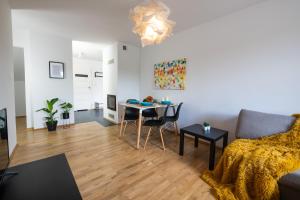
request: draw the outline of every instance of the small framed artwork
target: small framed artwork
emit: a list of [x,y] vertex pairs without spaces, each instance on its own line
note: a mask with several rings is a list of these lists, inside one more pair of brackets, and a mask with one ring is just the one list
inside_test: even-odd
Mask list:
[[95,77],[103,77],[103,72],[95,72]]
[[64,63],[61,62],[49,61],[49,78],[60,79],[64,79]]

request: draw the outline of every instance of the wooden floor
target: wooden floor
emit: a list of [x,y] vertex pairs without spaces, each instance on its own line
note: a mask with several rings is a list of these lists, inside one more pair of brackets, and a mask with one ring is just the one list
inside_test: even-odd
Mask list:
[[[142,199],[153,200],[164,199],[168,200],[199,199],[214,199],[207,184],[202,181],[199,176],[203,170],[207,169],[208,165],[208,156],[209,146],[205,144],[199,144],[198,150],[193,147],[193,140],[186,140],[185,149],[185,154],[182,158],[178,154],[178,148],[179,138],[170,132],[165,134],[166,153],[160,147],[160,141],[159,134],[153,134],[148,143],[146,150],[135,150],[135,143],[136,139],[133,127],[129,128],[124,138],[119,138],[119,126],[103,127],[96,122],[77,124],[68,129],[60,129],[54,133],[49,133],[45,130],[34,131],[29,131],[25,129],[25,118],[17,118],[18,128],[18,146],[11,162],[11,166],[36,160],[62,153],[65,153],[82,196],[84,200]],[[144,129],[141,142],[142,146],[145,140],[146,131]]]

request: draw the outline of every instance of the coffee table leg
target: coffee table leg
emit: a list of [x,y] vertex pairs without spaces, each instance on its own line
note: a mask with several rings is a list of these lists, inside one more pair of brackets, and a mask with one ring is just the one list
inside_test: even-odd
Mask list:
[[194,147],[198,147],[198,137],[195,136],[194,145]]
[[180,145],[179,149],[180,147],[179,151],[179,155],[183,156],[184,152],[184,132],[180,131],[180,143],[179,147]]
[[224,135],[223,138],[223,147],[222,151],[223,153],[227,145],[228,141],[228,133]]
[[215,141],[211,141],[210,145],[210,149],[209,162],[209,170],[213,170],[214,169],[215,157]]

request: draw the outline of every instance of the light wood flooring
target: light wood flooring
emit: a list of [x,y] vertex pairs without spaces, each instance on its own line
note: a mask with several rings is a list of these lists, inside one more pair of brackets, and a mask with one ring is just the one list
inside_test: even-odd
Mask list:
[[[125,200],[129,199],[148,200],[154,200],[163,199],[168,200],[201,199],[205,200],[214,198],[210,191],[210,187],[199,178],[202,171],[208,168],[209,145],[200,143],[198,148],[194,148],[192,139],[185,139],[185,154],[182,158],[178,154],[179,137],[177,137],[171,132],[166,133],[164,137],[167,150],[165,152],[160,148],[161,144],[158,132],[152,134],[146,149],[135,150],[135,144],[136,140],[134,128],[128,128],[125,137],[119,139],[119,126],[104,127],[95,122],[77,124],[68,129],[59,129],[54,133],[49,133],[45,130],[31,131],[26,130],[25,125],[25,118],[17,119],[18,126],[17,130],[18,134],[18,146],[11,162],[11,166],[20,164],[44,158],[58,154],[65,153],[82,196],[84,200],[112,200],[116,199]],[[146,134],[146,130],[144,130],[142,135],[141,144],[142,148],[144,143]]]

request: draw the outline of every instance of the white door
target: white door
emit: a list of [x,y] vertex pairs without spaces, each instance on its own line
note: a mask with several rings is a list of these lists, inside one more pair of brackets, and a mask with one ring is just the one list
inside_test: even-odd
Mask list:
[[90,79],[90,74],[81,74],[84,75],[88,75],[88,77],[79,77],[75,75],[74,80],[74,110],[80,110],[91,109],[92,107],[92,105],[91,100],[93,99],[91,90]]
[[74,78],[73,82],[74,92],[74,110],[78,110],[95,109],[95,102],[100,103],[100,107],[103,102],[103,78],[99,77],[95,77],[95,72],[101,72],[102,70],[101,66],[101,62],[81,59],[74,59],[73,62],[74,68],[73,66]]
[[95,72],[99,72],[98,67],[99,66],[95,66],[97,67],[91,68],[92,73],[91,80],[91,88],[93,97],[93,101],[99,103],[100,108],[104,107],[103,106],[103,100],[104,102],[103,95],[103,74],[100,74],[100,75],[96,77],[95,74]]

